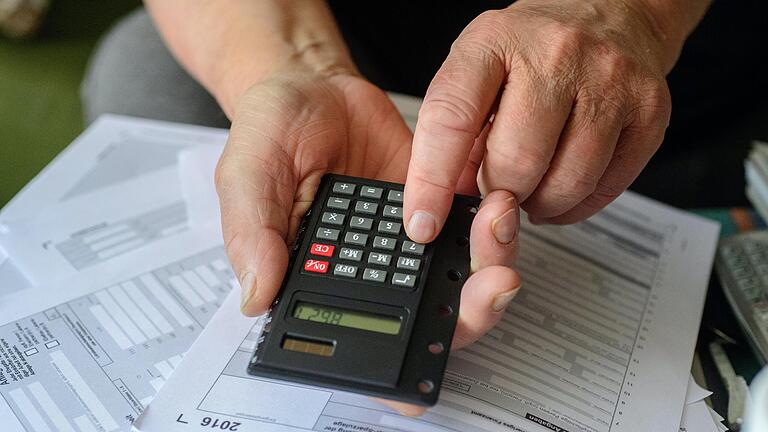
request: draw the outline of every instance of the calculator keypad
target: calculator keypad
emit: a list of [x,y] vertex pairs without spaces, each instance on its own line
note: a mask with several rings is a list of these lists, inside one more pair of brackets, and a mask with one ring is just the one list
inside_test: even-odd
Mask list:
[[414,289],[424,269],[425,245],[413,242],[408,239],[402,227],[403,209],[403,191],[350,182],[334,182],[322,209],[317,228],[304,263],[304,272],[333,277],[362,280],[376,285]]

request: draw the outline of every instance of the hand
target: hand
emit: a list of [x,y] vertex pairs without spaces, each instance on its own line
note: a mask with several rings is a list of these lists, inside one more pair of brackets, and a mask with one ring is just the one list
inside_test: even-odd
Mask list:
[[[300,72],[280,72],[249,89],[239,98],[228,142],[217,168],[216,181],[221,207],[223,230],[227,253],[241,284],[243,313],[254,316],[265,312],[271,305],[284,277],[288,261],[288,249],[301,218],[309,208],[323,174],[331,172],[398,182],[405,181],[412,135],[396,109],[382,91],[353,73],[320,74]],[[496,323],[519,286],[518,275],[508,267],[514,257],[519,213],[514,197],[506,191],[487,195],[475,219],[471,233],[471,250],[473,274],[464,285],[453,348],[458,348],[480,337]],[[388,401],[390,406],[408,414],[419,414],[422,408]],[[470,193],[475,186],[473,180],[462,191]],[[468,169],[473,179],[476,174],[471,163]]]
[[661,143],[670,115],[670,98],[665,80],[682,43],[678,37],[657,38],[658,24],[635,0],[522,0],[505,9],[483,13],[462,32],[430,86],[419,114],[405,191],[404,213],[408,235],[416,241],[432,241],[443,225],[455,186],[470,183],[465,167],[468,163],[481,166],[477,179],[481,192],[507,191],[516,195],[534,223],[570,223],[589,217],[621,194],[634,180]]

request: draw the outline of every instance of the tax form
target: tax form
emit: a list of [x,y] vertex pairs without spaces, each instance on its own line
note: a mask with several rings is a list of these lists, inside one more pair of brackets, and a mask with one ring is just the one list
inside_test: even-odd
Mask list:
[[99,269],[86,270],[58,285],[19,293],[0,303],[0,315],[6,323],[0,326],[0,429],[4,432],[29,431],[103,431],[130,430],[130,425],[151,400],[181,361],[182,357],[236,283],[215,230],[184,233],[158,242],[152,248],[152,255],[129,255],[114,258]]
[[565,227],[537,227],[523,222],[518,266],[525,286],[496,328],[472,346],[451,354],[439,404],[421,418],[406,418],[364,397],[330,390],[248,376],[245,370],[261,330],[261,321],[240,316],[237,293],[231,294],[200,335],[181,364],[133,427],[142,431],[204,431],[213,429],[239,431],[465,431],[588,432],[677,431],[686,400],[690,366],[718,232],[717,225],[627,192],[602,212],[581,224]]
[[85,268],[96,266],[112,257],[138,250],[160,239],[171,236],[188,228],[186,203],[182,195],[177,163],[180,154],[191,149],[215,148],[220,151],[227,137],[225,130],[109,115],[100,118],[17,195],[0,213],[0,245],[12,258],[13,268],[0,261],[0,279],[16,271],[29,280],[31,286],[47,284],[73,275]]

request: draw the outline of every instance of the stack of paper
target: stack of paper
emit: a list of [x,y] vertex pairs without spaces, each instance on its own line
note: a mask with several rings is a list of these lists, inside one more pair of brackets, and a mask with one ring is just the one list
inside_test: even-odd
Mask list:
[[[278,431],[309,430],[340,431],[600,431],[703,430],[701,424],[716,424],[702,401],[705,394],[690,381],[689,370],[717,235],[717,225],[629,193],[590,220],[571,227],[522,226],[519,268],[526,285],[497,328],[471,347],[452,354],[440,402],[422,418],[406,418],[358,395],[250,377],[245,370],[261,321],[240,316],[235,282],[222,248],[212,170],[226,137],[226,131],[107,116],[99,120],[0,212],[0,431],[106,431],[138,429],[149,431],[189,430]],[[418,101],[398,98],[398,106],[418,108]]]

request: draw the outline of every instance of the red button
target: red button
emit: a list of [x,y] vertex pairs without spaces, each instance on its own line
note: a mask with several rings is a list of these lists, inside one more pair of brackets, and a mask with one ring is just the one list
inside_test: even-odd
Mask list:
[[333,254],[335,247],[336,246],[316,243],[311,244],[311,254],[316,255],[331,257]]
[[304,266],[304,270],[306,271],[318,273],[326,273],[328,270],[330,264],[326,261],[322,261],[309,259],[305,262]]

